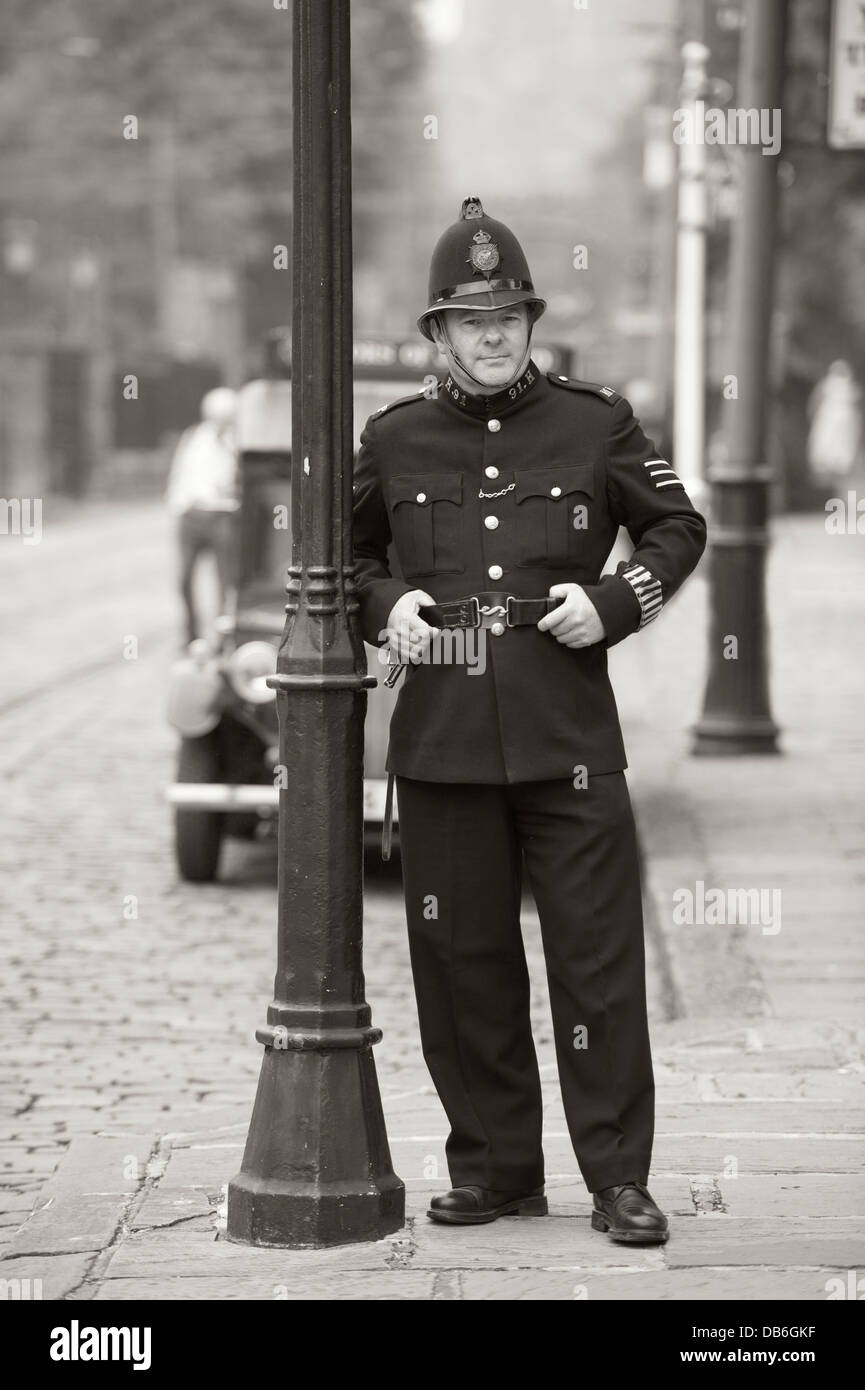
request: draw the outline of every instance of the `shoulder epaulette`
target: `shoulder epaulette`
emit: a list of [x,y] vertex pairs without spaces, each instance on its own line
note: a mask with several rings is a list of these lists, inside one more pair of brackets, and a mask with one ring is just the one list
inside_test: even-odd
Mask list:
[[377,419],[384,414],[393,410],[401,406],[427,398],[427,388],[425,387],[416,392],[402,397],[381,407],[373,413],[371,419]]
[[622,399],[621,395],[612,388],[607,386],[570,378],[550,372],[546,376],[555,385],[575,391],[588,392],[598,396],[612,406],[616,404]]

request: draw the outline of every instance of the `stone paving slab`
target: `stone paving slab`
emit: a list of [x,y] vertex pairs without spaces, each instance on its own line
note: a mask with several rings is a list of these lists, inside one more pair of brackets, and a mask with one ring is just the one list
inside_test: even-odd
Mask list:
[[721,1176],[716,1179],[723,1207],[730,1217],[822,1217],[841,1220],[865,1218],[865,1177],[853,1175],[832,1175],[807,1173],[795,1177],[771,1175],[741,1175],[734,1179]]
[[[826,1004],[816,995],[813,983],[803,981],[795,984],[776,979],[773,985],[773,999],[776,1007],[790,1015],[797,1015],[805,1020],[812,1018],[817,1019],[825,1016]],[[861,984],[852,985],[845,983],[833,986],[832,1010],[834,1016],[854,1026],[863,1018],[863,990]]]
[[40,1190],[44,1184],[44,1178],[23,1182],[21,1173],[7,1176],[4,1184],[0,1183],[0,1212],[18,1214],[22,1222],[38,1200]]
[[670,1267],[718,1265],[735,1266],[814,1266],[849,1269],[861,1263],[865,1240],[865,1220],[853,1218],[840,1218],[833,1222],[822,1219],[801,1217],[789,1214],[773,1219],[754,1218],[743,1219],[720,1215],[709,1215],[678,1225],[675,1239],[669,1242],[666,1263]]
[[416,1222],[412,1235],[411,1267],[503,1270],[520,1268],[581,1270],[620,1267],[649,1270],[664,1267],[663,1251],[657,1247],[621,1246],[591,1229],[587,1213],[584,1217],[553,1215],[544,1218],[503,1218],[495,1223],[473,1227],[447,1227],[425,1220]]
[[412,1219],[404,1230],[383,1241],[318,1250],[288,1251],[261,1250],[233,1244],[193,1226],[177,1225],[168,1229],[131,1235],[112,1256],[102,1276],[108,1279],[159,1279],[207,1268],[214,1278],[252,1279],[277,1284],[316,1274],[341,1279],[345,1272],[369,1271],[478,1269],[561,1268],[570,1270],[618,1268],[651,1269],[663,1267],[663,1254],[655,1247],[621,1247],[589,1228],[588,1218],[551,1217],[537,1218],[504,1218],[488,1226],[452,1228],[438,1225],[424,1218]]
[[779,1101],[769,1106],[756,1099],[745,1105],[720,1099],[709,1103],[698,1101],[673,1105],[661,1104],[656,1107],[656,1133],[660,1135],[679,1135],[695,1130],[705,1133],[744,1133],[762,1135],[793,1133],[804,1135],[849,1134],[861,1136],[865,1127],[865,1110],[848,1106],[840,1107],[836,1101],[822,1102],[816,1100],[794,1104]]
[[91,1293],[97,1301],[143,1299],[181,1301],[283,1300],[294,1301],[433,1301],[437,1299],[488,1301],[718,1301],[815,1301],[827,1299],[826,1284],[833,1271],[726,1270],[713,1268],[666,1271],[494,1271],[443,1270],[438,1272],[403,1270],[387,1273],[347,1273],[337,1278],[312,1273],[283,1283],[192,1275],[147,1280],[107,1279]]
[[240,1170],[243,1153],[243,1142],[213,1145],[201,1144],[171,1151],[165,1175],[166,1183],[175,1188],[193,1187],[215,1195],[219,1194],[221,1187]]
[[789,1072],[729,1074],[714,1076],[714,1086],[719,1096],[743,1101],[747,1104],[761,1100],[792,1100],[796,1102],[813,1100],[838,1101],[859,1106],[865,1099],[865,1075],[845,1069],[815,1073]]
[[248,1300],[265,1301],[422,1301],[448,1296],[436,1291],[438,1276],[430,1271],[399,1270],[389,1273],[346,1273],[338,1276],[315,1273],[296,1275],[292,1279],[273,1282],[260,1278],[247,1278],[241,1282],[235,1278],[197,1274],[165,1275],[155,1279],[137,1277],[133,1279],[111,1278],[92,1288],[92,1297],[97,1301],[115,1300],[226,1301]]
[[113,1239],[127,1206],[127,1200],[112,1195],[96,1196],[77,1194],[71,1197],[49,1198],[45,1204],[37,1207],[33,1214],[16,1233],[9,1250],[9,1255],[55,1255],[88,1251],[95,1253],[105,1249]]
[[270,1286],[313,1273],[337,1275],[344,1271],[373,1270],[386,1271],[393,1266],[402,1267],[401,1245],[405,1238],[405,1231],[381,1241],[352,1244],[317,1250],[274,1250],[249,1247],[216,1238],[215,1225],[207,1232],[185,1222],[166,1229],[141,1231],[130,1235],[112,1254],[101,1275],[107,1279],[151,1279],[206,1272],[214,1277],[263,1280]]
[[212,1219],[213,1207],[203,1189],[187,1186],[181,1187],[173,1186],[168,1182],[161,1182],[158,1187],[151,1190],[126,1223],[131,1231],[165,1227],[202,1218]]
[[[812,1134],[827,1133],[862,1133],[865,1126],[865,1108],[851,1104],[839,1107],[837,1098],[826,1100],[819,1096],[808,1099],[801,1097],[793,1102],[779,1096],[770,1103],[750,1095],[747,1100],[720,1095],[710,1100],[701,1095],[679,1102],[662,1099],[656,1103],[656,1134],[674,1134],[696,1129],[708,1132],[749,1132],[765,1134],[790,1132]],[[398,1106],[384,1105],[388,1131],[392,1140],[410,1140],[415,1133],[429,1132],[431,1119],[439,1112],[441,1134],[446,1134],[446,1121],[438,1101],[405,1105]],[[552,1122],[556,1131],[565,1127],[558,1094],[551,1096],[544,1119]]]
[[826,1280],[832,1277],[832,1270],[810,1271],[791,1270],[721,1269],[713,1267],[705,1269],[634,1271],[587,1271],[577,1275],[546,1271],[518,1272],[498,1272],[494,1279],[477,1272],[459,1272],[459,1298],[472,1300],[639,1301],[712,1301],[766,1300],[793,1301],[826,1299]]
[[729,1156],[735,1157],[740,1173],[862,1173],[865,1169],[865,1146],[860,1135],[842,1135],[832,1139],[824,1137],[748,1137],[724,1135],[662,1137],[657,1141],[653,1155],[653,1172],[721,1173]]
[[[699,1066],[704,1075],[719,1077],[726,1072],[776,1073],[780,1066],[799,1076],[808,1073],[819,1079],[822,1073],[831,1076],[846,1062],[856,1066],[860,1066],[858,1050],[843,1051],[828,1047],[811,1049],[807,1047],[791,1048],[782,1051],[759,1048],[735,1050],[694,1049],[696,1055],[686,1059],[690,1067]],[[685,1052],[680,1048],[667,1054],[667,1061],[685,1060]],[[811,1084],[816,1086],[820,1083],[816,1079]]]
[[137,1153],[130,1139],[134,1136],[104,1137],[96,1139],[74,1139],[69,1145],[55,1174],[46,1184],[40,1196],[47,1201],[54,1198],[87,1194],[112,1194],[128,1196],[136,1191],[142,1176],[141,1151],[145,1153],[144,1163],[155,1145],[155,1135],[137,1137]]
[[[763,1173],[862,1173],[865,1169],[865,1147],[860,1134],[810,1137],[799,1133],[762,1135],[753,1131],[739,1132],[714,1131],[710,1133],[671,1134],[658,1136],[653,1149],[652,1174],[721,1173],[731,1156],[735,1158],[740,1172]],[[431,1133],[415,1137],[391,1136],[390,1146],[394,1169],[403,1178],[421,1176],[424,1165],[436,1164],[439,1174],[447,1174],[444,1149],[445,1135]],[[545,1137],[544,1150],[547,1167],[554,1172],[576,1171],[576,1164],[567,1134],[556,1132]]]
[[657,1049],[669,1059],[678,1051],[687,1053],[690,1066],[705,1058],[711,1066],[715,1059],[732,1059],[743,1054],[759,1054],[764,1060],[772,1056],[786,1071],[793,1057],[806,1056],[805,1069],[821,1068],[823,1053],[839,1058],[839,1063],[850,1053],[860,1056],[865,1041],[861,1032],[828,1019],[803,1023],[796,1019],[767,1016],[759,1020],[743,1020],[735,1013],[728,1016],[712,1010],[698,1017],[683,1017],[656,1023],[653,1032]]
[[49,1255],[101,1251],[111,1243],[134,1196],[142,1184],[155,1140],[153,1135],[139,1137],[136,1151],[129,1136],[72,1140],[57,1169],[42,1188],[31,1212],[16,1231],[6,1252],[7,1257]]
[[[0,1281],[30,1281],[27,1297],[36,1297],[35,1289],[40,1288],[39,1296],[44,1300],[58,1300],[66,1298],[83,1283],[93,1260],[92,1253],[68,1253],[66,1254],[23,1256],[4,1259],[0,1265]],[[17,1294],[11,1290],[6,1297],[14,1298]],[[18,1296],[23,1292],[19,1283]],[[35,1281],[40,1281],[38,1287]]]

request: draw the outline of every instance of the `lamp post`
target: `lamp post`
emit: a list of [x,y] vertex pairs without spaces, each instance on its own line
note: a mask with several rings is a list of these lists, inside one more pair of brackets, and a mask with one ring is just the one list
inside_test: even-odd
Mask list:
[[[770,471],[765,461],[769,349],[775,251],[778,159],[755,140],[741,147],[741,210],[733,226],[728,303],[730,315],[729,368],[737,384],[737,397],[725,403],[723,457],[710,468],[711,502],[709,668],[702,715],[696,727],[693,752],[701,756],[777,752],[777,729],[770,711],[765,602],[765,561],[767,549]],[[787,0],[747,0],[737,95],[738,107],[773,112],[781,109]]]
[[705,400],[705,300],[707,213],[706,149],[699,125],[709,51],[702,43],[690,41],[682,45],[683,73],[680,95],[681,111],[691,116],[692,134],[679,145],[675,335],[673,453],[674,464],[696,506],[701,506],[704,490]]
[[280,727],[280,762],[286,770],[279,811],[278,950],[274,997],[256,1037],[266,1048],[242,1166],[228,1187],[227,1233],[230,1240],[264,1246],[318,1246],[381,1238],[404,1223],[404,1189],[391,1164],[371,1046],[382,1036],[372,1025],[362,972],[362,766],[367,677],[351,563],[352,417],[351,173],[349,0],[295,0],[293,25],[294,269],[293,357],[292,548],[286,623],[274,678]]

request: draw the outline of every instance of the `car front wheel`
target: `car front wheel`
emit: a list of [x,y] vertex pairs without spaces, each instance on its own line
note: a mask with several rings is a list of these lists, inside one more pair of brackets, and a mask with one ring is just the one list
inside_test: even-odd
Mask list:
[[[192,882],[209,882],[214,880],[217,874],[224,824],[224,813],[191,808],[176,808],[175,813],[175,848],[178,870],[184,880]],[[177,781],[181,783],[214,783],[222,780],[217,729],[202,737],[182,738],[178,762]]]

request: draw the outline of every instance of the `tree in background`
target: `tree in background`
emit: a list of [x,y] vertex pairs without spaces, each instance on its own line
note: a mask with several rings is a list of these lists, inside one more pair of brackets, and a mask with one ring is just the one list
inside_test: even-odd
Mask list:
[[[6,0],[0,30],[0,119],[5,133],[0,158],[0,217],[13,244],[29,237],[33,250],[30,292],[21,300],[15,277],[21,278],[21,246],[5,259],[20,262],[4,279],[4,308],[26,312],[28,323],[63,334],[76,307],[68,285],[88,253],[97,263],[107,297],[107,328],[114,351],[124,353],[160,346],[160,302],[175,262],[181,258],[242,276],[248,288],[246,317],[251,336],[290,315],[290,272],[274,269],[274,244],[291,245],[291,7],[277,10],[269,0],[116,0],[107,6],[99,0]],[[386,191],[400,179],[391,138],[399,132],[399,103],[410,89],[416,62],[416,38],[410,9],[396,0],[376,0],[375,6],[357,4],[353,13],[355,179],[368,195]],[[355,253],[363,258],[369,242],[361,235]]]

